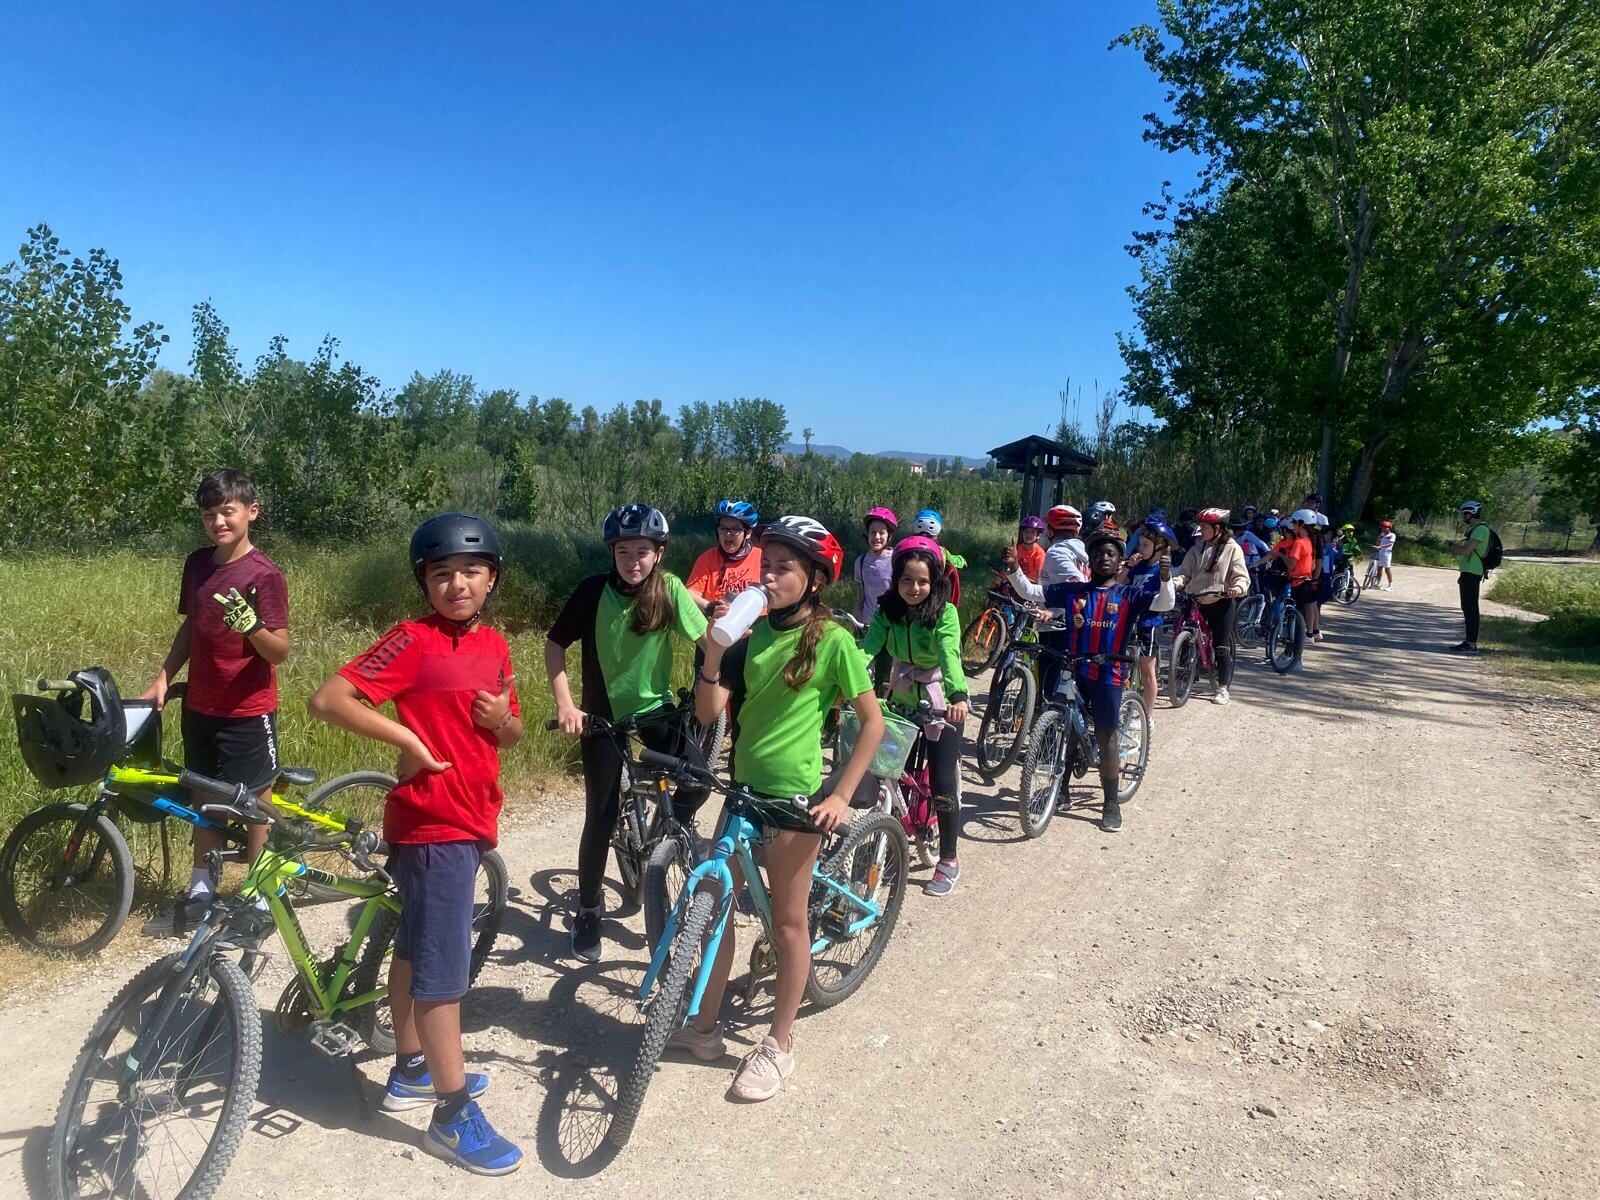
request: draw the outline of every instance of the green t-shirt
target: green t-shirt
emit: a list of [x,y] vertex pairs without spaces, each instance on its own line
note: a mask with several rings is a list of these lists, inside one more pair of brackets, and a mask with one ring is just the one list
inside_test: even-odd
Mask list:
[[872,684],[855,640],[842,626],[832,624],[817,646],[816,670],[801,689],[792,689],[783,677],[797,647],[804,625],[779,632],[764,618],[747,638],[727,652],[720,672],[735,696],[732,777],[757,793],[775,797],[814,796],[822,786],[821,729],[837,695],[848,700],[872,691]]
[[1481,576],[1485,574],[1483,560],[1488,551],[1490,543],[1490,531],[1487,523],[1480,522],[1468,528],[1465,540],[1473,544],[1468,553],[1459,557],[1458,561],[1459,569],[1462,573]]
[[[868,663],[881,651],[886,651],[891,659],[925,669],[937,668],[941,671],[943,693],[948,703],[968,694],[969,687],[964,675],[960,654],[961,632],[958,612],[954,604],[946,603],[935,626],[931,628],[918,622],[891,621],[880,606],[863,640],[861,652]],[[925,696],[925,687],[913,683],[907,691],[895,691],[891,698],[897,703],[913,709]]]
[[578,586],[549,632],[550,640],[565,648],[575,641],[583,642],[583,705],[585,710],[615,721],[674,701],[671,681],[673,658],[672,633],[693,644],[706,632],[707,620],[682,582],[674,574],[662,572],[672,608],[664,629],[642,636],[633,630],[634,599],[618,592],[604,575],[591,576]]

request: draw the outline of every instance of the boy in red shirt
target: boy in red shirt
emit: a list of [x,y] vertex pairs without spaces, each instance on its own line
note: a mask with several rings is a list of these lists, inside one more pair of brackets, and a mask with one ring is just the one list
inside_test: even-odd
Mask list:
[[[278,705],[275,668],[289,653],[287,588],[282,571],[250,541],[250,526],[261,513],[255,485],[242,471],[221,468],[204,476],[195,493],[203,528],[212,545],[195,550],[184,562],[177,610],[182,619],[160,672],[141,697],[163,707],[173,678],[188,663],[189,677],[181,708],[185,766],[200,774],[248,787],[266,801],[280,767],[274,722]],[[141,931],[148,936],[187,937],[211,903],[213,885],[204,857],[224,844],[219,831],[195,828],[191,880],[186,895],[150,919]],[[249,851],[252,861],[266,843],[267,826],[250,826]]]
[[[480,617],[500,578],[501,554],[497,534],[476,516],[452,513],[431,518],[414,531],[409,549],[414,573],[433,611],[423,619],[402,621],[322,685],[309,704],[312,716],[399,749],[398,782],[386,801],[383,835],[390,847],[388,866],[403,903],[387,988],[398,1050],[382,1106],[391,1112],[431,1104],[434,1114],[422,1143],[427,1152],[477,1174],[503,1176],[519,1168],[523,1153],[491,1128],[474,1098],[487,1090],[487,1076],[465,1073],[459,1005],[469,986],[475,880],[482,853],[497,842],[500,751],[516,745],[523,732],[507,642]],[[375,710],[393,700],[398,721]]]

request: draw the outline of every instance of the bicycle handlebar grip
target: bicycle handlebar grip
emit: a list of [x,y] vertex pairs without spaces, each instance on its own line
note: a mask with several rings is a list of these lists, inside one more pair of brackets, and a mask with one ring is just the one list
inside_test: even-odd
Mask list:
[[674,772],[682,768],[684,760],[647,748],[642,748],[638,755],[638,761],[643,764],[665,770]]
[[191,790],[204,792],[229,801],[233,801],[240,791],[238,785],[229,784],[197,773],[181,767],[178,774],[178,784]]
[[546,731],[556,731],[559,727],[559,722],[555,719],[549,719],[544,722],[544,727]]
[[36,690],[40,692],[68,692],[77,690],[78,686],[75,682],[68,680],[56,680],[41,678],[35,682]]

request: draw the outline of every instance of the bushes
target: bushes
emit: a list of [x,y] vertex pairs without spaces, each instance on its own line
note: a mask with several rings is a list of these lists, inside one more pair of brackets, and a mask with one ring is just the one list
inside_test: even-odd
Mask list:
[[1600,618],[1600,566],[1540,565],[1516,564],[1495,572],[1488,599],[1539,613],[1586,615]]

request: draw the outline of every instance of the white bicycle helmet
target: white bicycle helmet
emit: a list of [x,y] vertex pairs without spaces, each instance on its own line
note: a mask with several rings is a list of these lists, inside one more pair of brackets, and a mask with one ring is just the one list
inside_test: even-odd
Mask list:
[[1318,524],[1317,518],[1318,514],[1307,508],[1300,508],[1291,514],[1290,520],[1295,523],[1313,526]]
[[1481,502],[1474,500],[1467,500],[1460,505],[1458,510],[1461,514],[1476,517],[1481,515],[1484,506]]
[[942,535],[942,517],[940,513],[931,509],[925,509],[917,512],[914,517],[912,527],[914,533],[937,540]]

